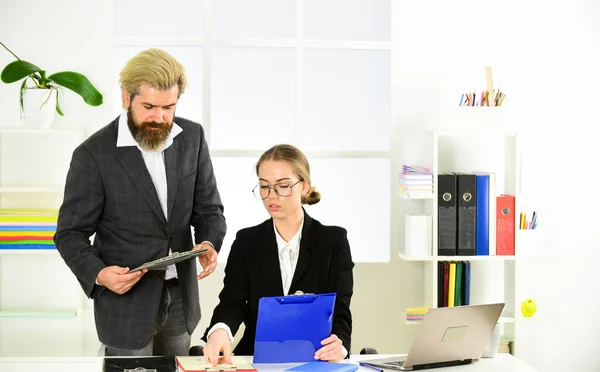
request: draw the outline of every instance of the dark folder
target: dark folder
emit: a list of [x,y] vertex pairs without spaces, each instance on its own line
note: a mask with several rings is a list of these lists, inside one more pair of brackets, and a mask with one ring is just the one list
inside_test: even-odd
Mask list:
[[441,262],[438,262],[438,273],[437,294],[437,307],[445,307],[443,306],[444,286],[444,262],[439,261]]
[[464,263],[463,261],[463,270],[462,275],[463,281],[461,289],[462,293],[462,304],[465,305],[470,305],[470,263],[469,261],[465,261]]
[[443,297],[443,307],[448,307],[448,301],[449,281],[449,262],[444,262],[444,270]]
[[458,198],[457,202],[458,212],[458,220],[457,233],[458,237],[457,248],[457,255],[464,256],[472,256],[476,255],[476,226],[477,204],[476,175],[472,174],[457,174],[457,188]]
[[141,372],[145,371],[162,372],[177,372],[177,364],[175,356],[158,356],[154,357],[105,357],[103,361],[103,372],[134,372],[132,371]]
[[457,183],[455,174],[438,174],[438,256],[453,256],[457,254],[456,246],[457,242],[456,236],[457,228]]
[[269,297],[264,297],[259,300],[259,307],[255,340],[254,363],[276,363],[309,362],[314,361],[315,352],[322,347],[321,341],[331,335],[333,316],[336,293],[310,294]]

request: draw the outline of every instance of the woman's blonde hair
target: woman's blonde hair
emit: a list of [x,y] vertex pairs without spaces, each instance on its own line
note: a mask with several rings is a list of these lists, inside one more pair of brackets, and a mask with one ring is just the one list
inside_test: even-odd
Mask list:
[[280,144],[274,146],[262,154],[256,166],[256,172],[258,176],[260,165],[265,161],[271,160],[274,161],[284,161],[290,164],[300,180],[306,182],[309,186],[309,190],[301,199],[302,204],[314,205],[320,201],[321,197],[320,193],[316,191],[314,186],[312,186],[310,176],[310,167],[307,159],[303,153],[297,148],[291,145],[285,144]]
[[184,93],[187,83],[184,68],[175,58],[163,50],[151,48],[143,51],[130,59],[120,73],[120,83],[122,88],[132,97],[138,94],[140,85],[146,84],[153,88],[163,91],[170,89],[176,84],[179,86],[178,97]]

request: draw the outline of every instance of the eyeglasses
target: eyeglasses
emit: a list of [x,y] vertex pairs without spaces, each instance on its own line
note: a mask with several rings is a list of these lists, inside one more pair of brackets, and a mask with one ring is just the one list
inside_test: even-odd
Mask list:
[[284,183],[278,183],[274,185],[261,185],[260,183],[255,186],[252,191],[255,197],[263,200],[267,198],[270,194],[272,188],[276,193],[278,195],[282,197],[289,197],[292,193],[292,188],[304,180],[298,180],[295,184],[291,185]]

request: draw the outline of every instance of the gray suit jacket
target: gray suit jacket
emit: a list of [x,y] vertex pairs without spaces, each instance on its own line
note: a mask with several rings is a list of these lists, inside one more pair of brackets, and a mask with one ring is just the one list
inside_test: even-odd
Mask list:
[[[175,121],[183,130],[164,153],[167,177],[168,199],[167,204],[168,216],[165,220],[155,188],[138,147],[116,147],[118,128],[118,118],[88,138],[74,151],[66,181],[64,200],[59,212],[57,230],[54,239],[58,251],[79,282],[87,296],[94,299],[95,322],[101,343],[119,348],[138,349],[148,344],[153,334],[164,278],[164,271],[150,271],[127,293],[119,295],[106,288],[95,284],[96,275],[105,267],[114,265],[133,268],[145,262],[166,256],[170,247],[173,252],[190,250],[194,245],[190,229],[194,227],[195,242],[210,241],[219,252],[227,229],[208,148],[201,125],[176,116]],[[196,260],[188,260],[176,265],[182,294],[187,331],[192,334],[200,319],[200,309],[197,279]],[[95,233],[93,246],[88,238]]]

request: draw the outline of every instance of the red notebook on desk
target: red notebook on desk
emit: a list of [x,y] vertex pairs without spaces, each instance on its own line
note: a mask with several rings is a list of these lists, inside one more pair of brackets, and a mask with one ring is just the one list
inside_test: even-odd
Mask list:
[[515,255],[515,196],[509,195],[501,195],[497,197],[496,208],[496,255]]

